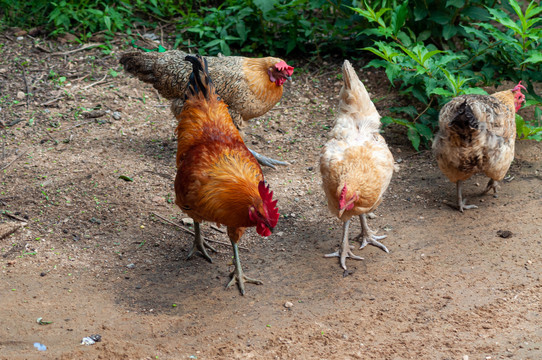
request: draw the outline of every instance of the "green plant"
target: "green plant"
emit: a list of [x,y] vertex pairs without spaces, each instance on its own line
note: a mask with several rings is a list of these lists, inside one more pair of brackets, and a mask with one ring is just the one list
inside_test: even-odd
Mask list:
[[[364,9],[352,8],[376,27],[364,29],[360,34],[376,37],[372,46],[363,48],[380,58],[369,62],[368,66],[384,68],[387,76],[393,86],[398,86],[400,93],[416,99],[422,106],[411,105],[391,108],[392,113],[403,114],[402,118],[387,116],[382,119],[384,124],[395,123],[407,127],[407,135],[415,149],[419,149],[420,144],[428,145],[438,125],[438,109],[452,97],[464,94],[487,94],[484,90],[476,85],[494,85],[506,80],[516,81],[522,78],[527,81],[530,97],[527,105],[540,104],[530,82],[540,80],[539,60],[541,31],[535,27],[540,19],[533,19],[542,9],[531,3],[523,15],[515,0],[509,0],[512,8],[519,14],[516,22],[512,21],[503,10],[484,9],[468,7],[469,11],[454,11],[449,20],[451,24],[478,18],[484,18],[483,14],[491,14],[493,20],[500,23],[509,29],[506,35],[499,35],[496,27],[485,23],[476,24],[477,28],[461,25],[461,30],[454,25],[453,31],[443,32],[440,41],[434,41],[431,31],[427,30],[418,33],[412,30],[418,26],[417,22],[422,13],[433,18],[433,22],[441,22],[443,13],[434,12],[429,15],[423,12],[415,0],[415,6],[411,7],[405,2],[392,8],[376,9],[366,5]],[[450,0],[446,3],[456,10],[466,6],[466,2]],[[454,43],[465,44],[462,50],[450,50],[456,46],[445,40],[457,37]],[[446,48],[436,46],[443,43],[447,44]],[[512,67],[508,63],[513,56]],[[473,2],[480,6],[483,2]],[[493,42],[491,36],[498,40]],[[528,123],[524,124],[528,127],[532,126]],[[534,138],[532,132],[529,137]]]

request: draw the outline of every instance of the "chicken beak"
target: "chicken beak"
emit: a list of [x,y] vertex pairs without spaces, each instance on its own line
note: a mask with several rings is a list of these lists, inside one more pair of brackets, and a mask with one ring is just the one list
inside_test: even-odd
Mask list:
[[292,80],[291,76],[287,76],[286,78],[288,81],[292,81]]
[[341,209],[339,209],[338,219],[339,218],[341,218],[345,210],[345,208]]

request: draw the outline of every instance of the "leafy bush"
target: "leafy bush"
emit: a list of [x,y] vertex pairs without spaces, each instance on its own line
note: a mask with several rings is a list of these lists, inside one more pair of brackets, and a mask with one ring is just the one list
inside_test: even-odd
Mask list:
[[[316,55],[338,51],[344,54],[348,49],[348,42],[336,41],[350,32],[358,16],[353,12],[342,6],[345,2],[324,0],[227,0],[218,8],[202,7],[191,17],[182,17],[177,27],[178,31],[176,45],[197,46],[212,54],[219,52],[229,55],[232,46],[246,53],[261,52],[272,55],[277,53],[288,54],[295,50],[299,53]],[[347,4],[353,3],[349,0]]]
[[[494,85],[506,80],[520,81],[528,85],[528,97],[527,106],[542,105],[541,98],[534,92],[532,81],[541,81],[540,63],[542,59],[541,31],[539,27],[541,7],[531,2],[524,14],[515,0],[509,0],[509,6],[518,19],[514,21],[503,9],[483,8],[483,1],[468,3],[462,0],[447,0],[447,15],[441,10],[432,11],[430,7],[439,1],[428,1],[422,5],[417,3],[412,7],[406,2],[391,8],[374,9],[366,5],[364,9],[352,8],[376,27],[364,29],[360,34],[376,37],[371,47],[364,48],[381,58],[371,61],[367,66],[384,68],[389,80],[394,86],[397,82],[402,94],[412,96],[425,106],[420,112],[414,105],[392,108],[392,112],[405,114],[410,120],[392,117],[383,118],[384,123],[395,123],[408,127],[407,135],[417,151],[421,142],[427,146],[438,126],[438,109],[452,97],[470,93],[486,94],[484,90],[475,85]],[[540,139],[540,108],[536,107],[535,111],[538,127],[523,121],[522,127],[518,129],[519,137]],[[473,20],[490,18],[495,25],[485,22],[467,26]],[[420,26],[420,18],[427,30],[418,32],[412,30]],[[434,34],[441,24],[442,36],[438,37]],[[507,30],[503,32],[497,28],[498,23]],[[448,25],[443,23],[446,16],[450,16]]]

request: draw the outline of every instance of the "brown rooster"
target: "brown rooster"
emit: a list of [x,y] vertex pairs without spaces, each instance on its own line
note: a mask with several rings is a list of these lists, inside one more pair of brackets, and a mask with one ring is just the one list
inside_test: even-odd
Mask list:
[[177,164],[177,173],[175,181],[176,203],[184,212],[194,219],[195,229],[195,239],[189,257],[198,249],[206,259],[212,262],[205,248],[209,247],[202,238],[199,225],[203,220],[225,225],[233,248],[235,269],[232,273],[228,287],[236,282],[243,295],[245,282],[262,284],[261,281],[245,277],[241,267],[237,244],[247,227],[255,226],[259,235],[268,236],[276,225],[279,217],[276,201],[272,200],[273,193],[265,185],[261,167],[245,145],[228,112],[226,104],[218,97],[208,72],[207,63],[199,56],[187,56],[186,60],[193,64],[193,72],[190,76],[183,108],[177,116],[179,122],[176,131],[178,137]]
[[353,254],[348,241],[348,232],[350,220],[354,216],[359,216],[362,230],[360,236],[362,240],[361,249],[368,244],[376,246],[388,253],[388,248],[378,241],[387,236],[377,236],[369,229],[365,214],[371,212],[381,203],[383,194],[389,185],[394,168],[394,161],[384,139],[379,133],[380,125],[380,117],[364,86],[357,76],[350,63],[346,59],[342,68],[344,84],[340,93],[339,112],[329,141],[323,147],[320,158],[320,169],[322,176],[323,186],[331,212],[343,221],[343,235],[341,247],[337,252],[324,256],[329,257],[339,257],[342,268],[346,271],[345,258],[350,257],[357,260],[364,259]]
[[483,195],[492,189],[496,194],[498,184],[505,176],[514,157],[515,139],[516,135],[515,114],[525,100],[525,96],[520,91],[526,88],[520,83],[512,89],[495,93],[491,95],[463,95],[455,98],[443,106],[439,114],[439,130],[433,141],[433,149],[440,169],[451,181],[457,184],[458,209],[462,212],[466,209],[478,208],[474,205],[466,205],[466,199],[462,199],[462,183],[476,173],[482,172],[490,178]]
[[[294,68],[288,65],[281,59],[272,57],[258,58],[252,58],[232,56],[220,56],[218,57],[207,57],[210,71],[213,75],[213,82],[219,96],[228,105],[230,114],[235,124],[238,128],[242,127],[246,121],[264,114],[274,107],[281,98],[283,93],[283,83],[291,79]],[[126,71],[137,76],[140,80],[152,84],[159,92],[164,97],[172,100],[171,110],[176,117],[182,110],[184,94],[192,68],[184,60],[188,53],[177,50],[162,53],[140,52],[136,51],[123,54],[120,60]],[[288,163],[268,158],[251,150],[261,164],[274,168],[274,165],[287,165]]]

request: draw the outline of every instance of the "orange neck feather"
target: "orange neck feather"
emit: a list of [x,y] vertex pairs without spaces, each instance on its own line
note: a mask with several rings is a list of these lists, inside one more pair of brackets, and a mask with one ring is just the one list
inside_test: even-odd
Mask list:
[[278,86],[273,82],[270,81],[268,69],[282,60],[278,58],[266,57],[264,58],[246,58],[244,65],[244,70],[247,81],[251,90],[256,96],[259,99],[266,103],[272,103],[274,104],[279,101],[283,93],[283,86]]

